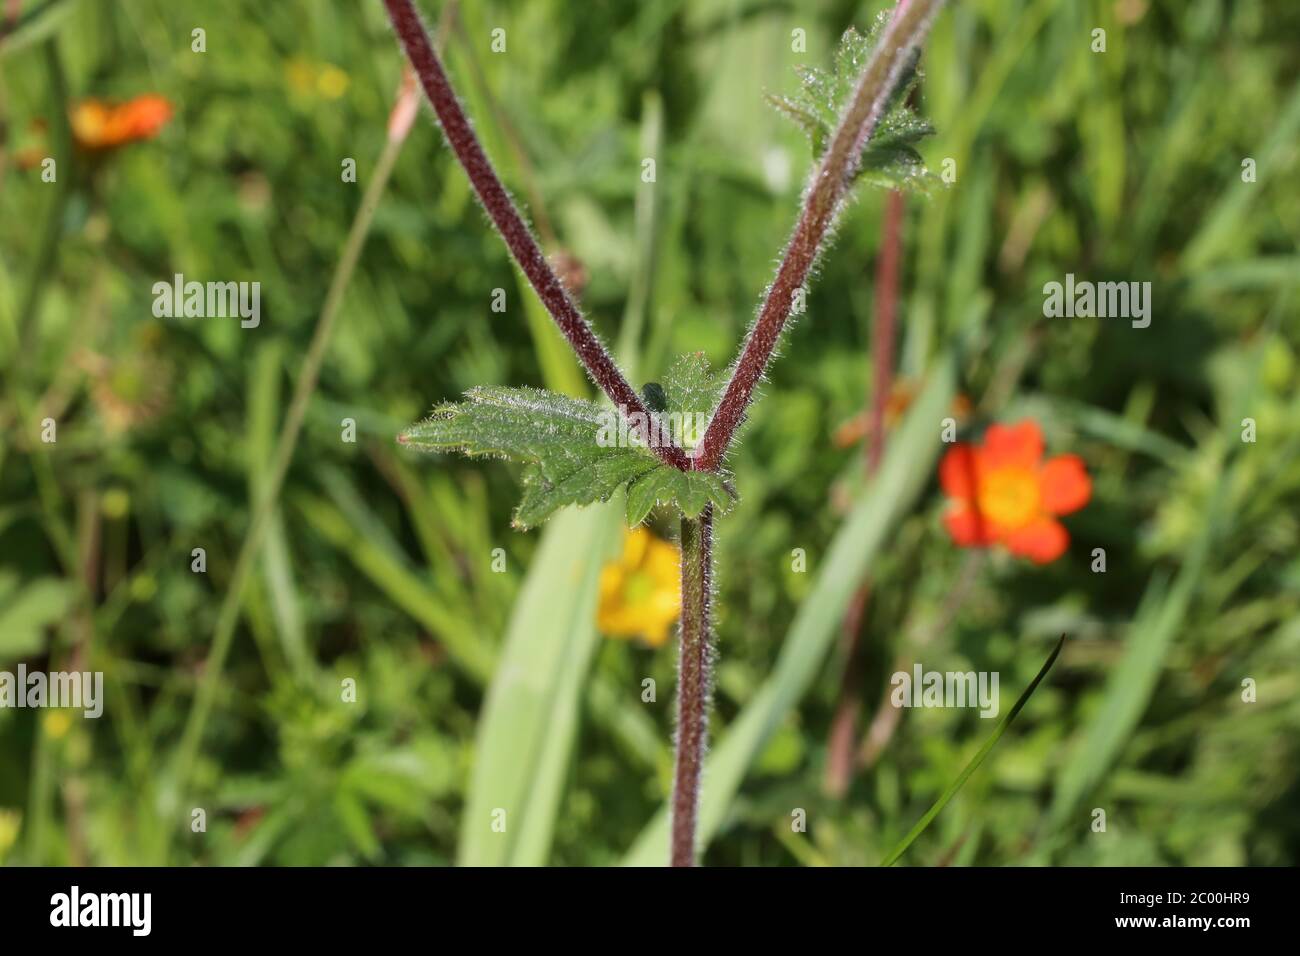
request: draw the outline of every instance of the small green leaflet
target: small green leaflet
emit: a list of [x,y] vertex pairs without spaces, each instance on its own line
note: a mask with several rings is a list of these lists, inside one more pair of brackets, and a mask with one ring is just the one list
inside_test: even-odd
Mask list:
[[[794,97],[769,94],[767,98],[777,109],[797,123],[810,138],[815,157],[822,154],[837,128],[840,116],[852,95],[857,80],[870,57],[878,37],[891,15],[886,11],[879,14],[866,37],[850,27],[842,36],[831,73],[812,67],[798,67],[803,89]],[[933,134],[934,128],[916,115],[905,101],[920,77],[917,71],[908,70],[890,97],[889,106],[863,151],[856,177],[883,188],[931,192],[940,180],[927,168],[915,145],[925,137]]]
[[627,524],[634,527],[645,519],[656,504],[675,504],[686,517],[698,517],[706,505],[713,503],[720,512],[728,511],[736,498],[728,480],[720,473],[700,472],[684,472],[660,463],[655,469],[629,483],[626,510]]
[[[627,484],[627,520],[632,527],[642,522],[657,504],[672,504],[689,517],[697,517],[709,503],[724,513],[736,500],[727,474],[711,472],[682,472],[666,464],[641,443],[611,407],[532,388],[480,387],[469,390],[465,401],[437,406],[429,418],[406,430],[398,440],[413,449],[431,451],[457,451],[473,457],[501,457],[525,463],[522,499],[514,515],[515,527],[532,529],[565,505],[584,505],[607,500],[622,486]],[[726,381],[712,372],[701,354],[681,357],[653,390],[649,385],[646,391],[662,395],[665,411],[659,418],[672,438],[687,449],[696,443]]]

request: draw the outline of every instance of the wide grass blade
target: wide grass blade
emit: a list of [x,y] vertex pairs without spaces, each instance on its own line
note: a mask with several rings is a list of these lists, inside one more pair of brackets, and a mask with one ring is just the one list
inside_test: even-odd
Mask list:
[[1079,800],[1099,782],[1118,756],[1149,703],[1170,645],[1185,616],[1191,598],[1198,586],[1205,554],[1202,548],[1186,563],[1172,589],[1165,575],[1157,575],[1148,587],[1134,619],[1124,654],[1107,681],[1104,700],[1084,733],[1082,741],[1065,762],[1054,793],[1049,819],[1053,827],[1059,827],[1075,808]]
[[912,829],[881,862],[881,866],[891,866],[929,826],[980,765],[1021,710],[1054,664],[1066,640],[1064,633],[1038,673],[996,727],[993,732],[961,772]]
[[[581,694],[599,638],[594,624],[602,559],[616,543],[621,524],[621,501],[599,506],[561,511],[546,527],[529,572],[513,608],[507,634],[478,724],[474,768],[461,824],[458,864],[465,865],[540,865],[547,862],[555,819],[577,731]],[[500,811],[505,811],[503,832],[499,828]]]
[[[306,637],[305,620],[282,511],[277,501],[273,506],[261,547],[260,572],[271,606],[282,651],[295,677],[305,682],[310,679],[314,666],[314,658]],[[254,360],[248,386],[248,472],[251,500],[256,501],[263,492],[271,469],[278,423],[278,409],[282,407],[279,383],[281,347],[273,342],[259,352]]]

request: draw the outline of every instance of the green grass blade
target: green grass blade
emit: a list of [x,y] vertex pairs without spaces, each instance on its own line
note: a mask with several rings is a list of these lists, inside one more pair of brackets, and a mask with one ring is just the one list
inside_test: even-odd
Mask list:
[[[261,548],[260,571],[273,613],[281,648],[295,676],[302,681],[310,680],[315,660],[307,643],[304,618],[280,503],[273,504]],[[281,405],[279,382],[281,351],[279,343],[272,343],[258,352],[253,364],[248,386],[248,463],[250,500],[258,500],[270,470],[276,435],[277,413]]]
[[[582,509],[564,509],[547,526],[512,613],[504,643],[478,724],[473,773],[462,819],[457,863],[472,866],[539,865],[547,862],[555,819],[577,732],[581,694],[599,638],[594,624],[602,558],[615,545],[621,524],[621,501]],[[494,813],[505,810],[505,832],[493,829]]]
[[1066,637],[1064,633],[1038,673],[996,727],[993,732],[956,778],[910,831],[881,862],[881,866],[892,866],[910,846],[928,827],[980,765],[1021,710],[1054,664],[1065,642]]
[[[1240,482],[1239,465],[1230,461],[1232,447],[1244,447],[1236,438],[1236,423],[1255,405],[1267,336],[1262,336],[1255,352],[1253,374],[1247,378],[1248,388],[1232,397],[1230,406],[1220,410],[1223,445],[1216,464],[1217,476],[1202,518],[1201,528],[1171,587],[1163,576],[1157,576],[1148,587],[1132,626],[1124,655],[1107,681],[1104,700],[1086,731],[1078,750],[1065,764],[1055,791],[1049,819],[1052,826],[1059,828],[1116,761],[1149,704],[1169,650],[1188,617],[1194,599],[1203,591],[1217,540],[1225,527],[1231,527],[1235,517],[1228,509],[1229,489]],[[1273,329],[1288,300],[1282,295],[1268,323]]]
[[421,573],[411,568],[389,548],[384,540],[368,534],[368,528],[354,526],[336,505],[317,496],[302,496],[294,501],[298,512],[314,530],[343,554],[399,607],[426,628],[444,646],[453,662],[469,677],[477,683],[485,684],[492,672],[492,653],[482,636],[468,623],[464,609],[450,606],[429,585]]
[[1100,781],[1129,737],[1149,702],[1170,644],[1183,621],[1191,598],[1198,584],[1203,555],[1192,557],[1171,589],[1165,576],[1157,575],[1148,587],[1132,625],[1125,652],[1107,682],[1104,701],[1086,730],[1082,742],[1065,762],[1055,790],[1049,816],[1050,825],[1060,827],[1075,808],[1079,800]]
[[47,2],[33,7],[17,19],[6,32],[0,45],[0,60],[1,60],[53,35],[78,5],[70,0],[47,0]]
[[1300,84],[1296,84],[1284,107],[1278,110],[1268,138],[1253,158],[1257,159],[1258,181],[1249,183],[1241,181],[1239,175],[1234,175],[1213,208],[1202,220],[1197,234],[1185,248],[1181,260],[1182,271],[1188,276],[1196,276],[1220,255],[1228,255],[1241,246],[1240,223],[1260,196],[1267,196],[1266,185],[1274,171],[1286,168],[1287,164],[1283,157],[1294,148],[1295,138],[1300,132]]
[[516,268],[518,294],[537,357],[543,381],[547,389],[573,398],[589,398],[591,390],[582,369],[568,344],[544,306],[521,273]]

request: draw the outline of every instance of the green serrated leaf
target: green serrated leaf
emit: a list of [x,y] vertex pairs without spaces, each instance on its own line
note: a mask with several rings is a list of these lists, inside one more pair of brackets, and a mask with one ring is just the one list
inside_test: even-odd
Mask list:
[[[809,137],[815,155],[820,156],[832,138],[844,110],[890,16],[887,11],[877,16],[870,31],[864,37],[851,27],[843,35],[833,58],[833,68],[830,72],[814,67],[797,67],[802,88],[795,97],[768,95],[769,102],[798,125]],[[888,188],[929,193],[942,181],[927,169],[914,144],[934,133],[933,127],[915,114],[905,101],[920,77],[914,68],[906,71],[890,95],[889,106],[863,151],[856,177],[870,184]]]
[[513,522],[521,528],[535,527],[562,506],[608,500],[622,484],[656,467],[658,459],[643,446],[618,447],[610,431],[613,412],[596,403],[529,388],[494,388],[472,388],[465,402],[440,405],[428,419],[413,426],[400,439],[410,448],[433,451],[456,451],[472,456],[506,457],[529,464],[523,479],[525,492]]
[[665,405],[664,421],[674,441],[688,451],[696,447],[702,439],[712,412],[718,403],[726,383],[726,373],[713,371],[702,352],[684,354],[678,358],[664,375],[662,383]]
[[627,497],[627,519],[629,526],[634,527],[644,521],[656,504],[675,504],[684,515],[691,518],[697,517],[711,503],[719,513],[725,513],[731,509],[736,499],[730,487],[728,476],[712,472],[683,472],[666,465],[662,465],[635,480],[629,485]]
[[630,484],[628,488],[626,507],[626,519],[629,527],[635,527],[644,521],[656,504],[661,501],[666,502],[672,498],[669,489],[673,474],[681,474],[675,469],[665,466],[653,470]]
[[682,412],[706,414],[714,409],[726,384],[726,375],[713,371],[702,351],[681,355],[663,375],[662,386],[665,395],[667,412]]
[[[514,524],[522,529],[536,527],[562,507],[608,501],[623,485],[628,485],[627,520],[633,526],[640,524],[657,504],[672,504],[689,517],[696,517],[710,503],[723,513],[735,502],[727,476],[719,473],[682,472],[664,463],[644,444],[618,444],[629,432],[616,429],[615,413],[605,405],[530,388],[481,387],[468,391],[465,402],[444,404],[401,436],[402,443],[417,450],[462,452],[466,455],[504,457],[525,463],[522,500],[514,515]],[[667,371],[660,386],[653,383],[645,389],[662,411],[664,425],[674,440],[689,450],[702,438],[708,418],[726,383],[722,375],[713,371],[701,352],[683,356]]]
[[524,475],[524,495],[514,517],[514,525],[525,529],[537,526],[559,509],[568,505],[584,505],[596,501],[608,501],[623,484],[656,469],[657,460],[647,455],[631,454],[610,455],[596,459],[589,469],[581,469],[557,482],[548,481],[537,466],[531,467]]
[[595,403],[530,388],[480,388],[467,391],[467,402],[439,405],[428,419],[413,426],[402,436],[402,443],[420,450],[455,450],[471,456],[503,456],[539,461],[558,451],[568,450],[575,455],[588,454],[603,421],[602,408]]
[[720,474],[707,472],[679,473],[673,497],[683,513],[690,518],[698,517],[707,505],[712,503],[717,511],[724,513],[729,510],[735,501],[727,478]]
[[822,122],[820,118],[803,104],[789,97],[770,93],[765,96],[769,104],[792,120],[811,138],[818,134],[822,127]]

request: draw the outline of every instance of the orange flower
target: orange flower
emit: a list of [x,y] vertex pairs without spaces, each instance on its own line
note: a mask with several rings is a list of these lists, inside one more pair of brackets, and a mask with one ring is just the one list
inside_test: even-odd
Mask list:
[[[911,380],[900,378],[893,382],[884,406],[884,425],[886,430],[894,428],[902,418],[916,397],[917,388]],[[836,448],[846,448],[860,441],[870,433],[870,411],[863,411],[837,427],[831,439]],[[954,396],[950,413],[959,421],[964,421],[969,417],[972,407],[969,398],[962,394]]]
[[1044,442],[1039,426],[1029,419],[1010,426],[995,424],[986,431],[982,445],[957,444],[947,452],[940,465],[940,484],[953,503],[944,516],[944,524],[956,544],[963,547],[988,547],[999,543],[1012,553],[1042,565],[1062,556],[1069,542],[1068,532],[1055,517],[1080,510],[1091,498],[1091,484],[1082,459],[1075,455],[1062,455],[1043,461]]
[[94,151],[111,149],[133,141],[152,138],[171,117],[173,110],[169,101],[159,95],[145,94],[120,104],[113,104],[95,99],[87,99],[77,104],[69,115],[74,138],[81,147]]

